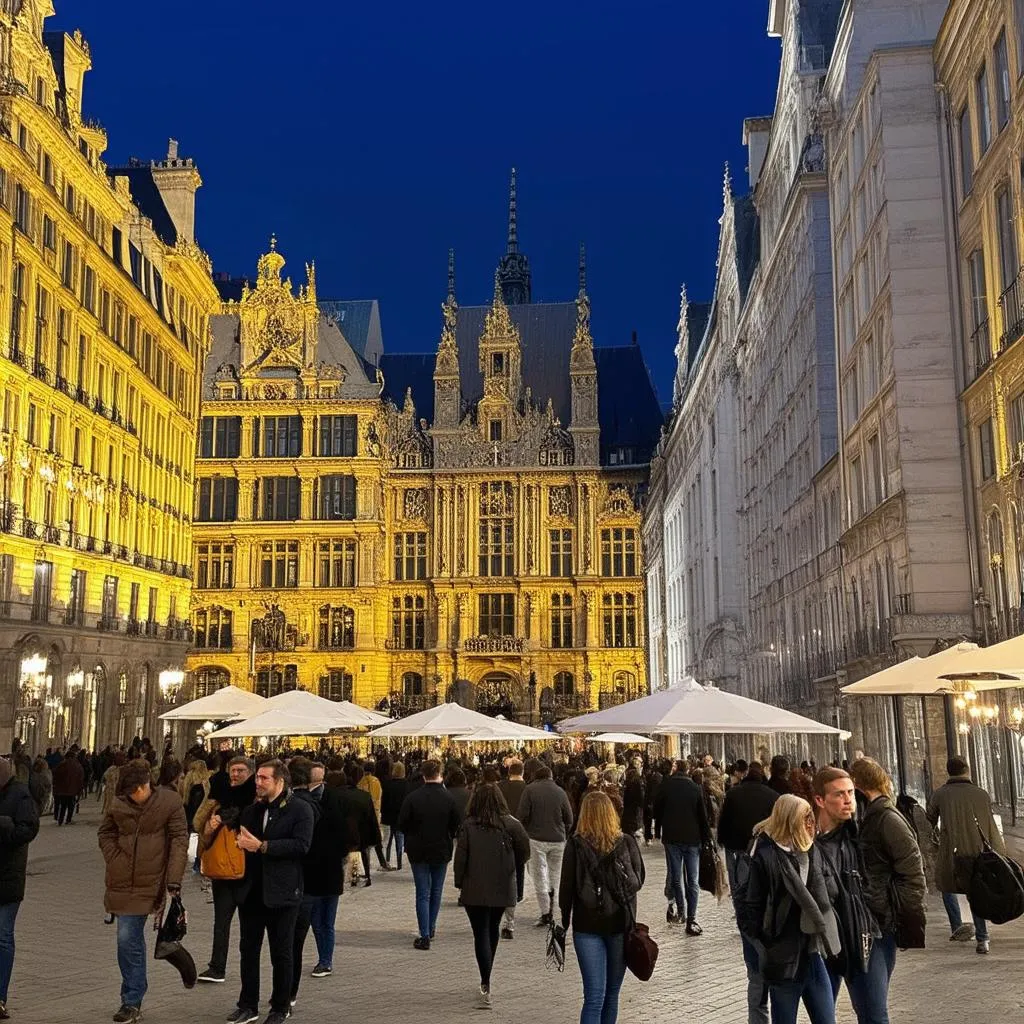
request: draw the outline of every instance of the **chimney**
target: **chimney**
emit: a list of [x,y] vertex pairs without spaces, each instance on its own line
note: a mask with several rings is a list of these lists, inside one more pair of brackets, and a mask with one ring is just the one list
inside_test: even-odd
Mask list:
[[747,147],[748,157],[748,165],[749,187],[752,192],[757,185],[767,152],[772,122],[772,117],[746,118],[743,123],[743,144]]
[[202,183],[201,178],[192,159],[180,157],[178,141],[172,138],[168,140],[167,157],[161,161],[152,161],[150,165],[153,180],[169,213],[179,237],[190,242],[195,242],[194,223],[195,219],[195,193]]
[[631,341],[632,345],[634,346],[638,345],[638,334],[635,328],[632,332],[632,336]]

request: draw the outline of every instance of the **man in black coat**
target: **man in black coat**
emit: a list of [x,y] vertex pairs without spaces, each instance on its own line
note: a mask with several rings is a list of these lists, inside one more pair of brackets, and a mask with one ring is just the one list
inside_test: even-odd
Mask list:
[[25,892],[28,845],[37,835],[39,827],[39,816],[28,786],[13,779],[13,765],[4,757],[0,762],[0,1020],[8,1017],[6,1009],[10,979],[13,968],[15,947],[14,936],[15,919]]
[[[710,829],[702,789],[685,774],[686,763],[677,761],[671,775],[663,780],[658,790],[653,809],[655,822],[661,833],[667,864],[666,893],[671,892],[666,917],[669,923],[681,920],[685,909],[687,934],[697,936],[703,932],[696,920],[699,891],[699,870],[701,845],[710,840]],[[673,910],[673,897],[677,911]]]
[[406,796],[399,814],[398,828],[405,835],[406,851],[413,873],[419,937],[413,942],[416,949],[429,950],[436,926],[447,867],[453,855],[453,842],[460,825],[460,816],[455,801],[441,783],[440,766],[437,761],[427,760],[422,765],[423,785]]
[[265,932],[270,950],[273,983],[269,1014],[264,1024],[283,1024],[289,1015],[292,983],[294,931],[303,895],[303,863],[312,843],[316,814],[308,801],[296,798],[290,787],[290,777],[284,764],[276,759],[259,764],[256,775],[257,802],[242,811],[237,843],[246,853],[244,888],[239,911],[241,975],[242,984],[236,1012],[230,1019],[231,1024],[250,1024],[258,1019],[260,979],[260,953]]
[[753,827],[759,822],[768,818],[780,793],[765,784],[763,769],[760,762],[754,761],[748,768],[742,779],[726,791],[718,823],[718,842],[725,850],[730,889],[734,890],[736,886],[736,865],[738,857],[750,847]]

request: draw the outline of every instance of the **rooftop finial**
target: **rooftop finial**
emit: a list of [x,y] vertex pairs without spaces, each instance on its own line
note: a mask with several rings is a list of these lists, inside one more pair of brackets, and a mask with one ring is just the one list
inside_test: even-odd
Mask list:
[[516,170],[514,166],[511,171],[511,175],[509,201],[509,211],[507,253],[510,254],[518,252],[516,198]]
[[586,292],[586,261],[585,244],[581,242],[579,248],[579,261],[578,265],[579,285],[579,294],[583,296]]
[[276,252],[276,234],[272,232],[270,239],[270,252]]
[[450,248],[448,254],[448,298],[453,301],[455,297],[455,257],[454,248]]
[[733,193],[730,167],[727,160],[724,166],[723,194],[727,203],[732,197]]

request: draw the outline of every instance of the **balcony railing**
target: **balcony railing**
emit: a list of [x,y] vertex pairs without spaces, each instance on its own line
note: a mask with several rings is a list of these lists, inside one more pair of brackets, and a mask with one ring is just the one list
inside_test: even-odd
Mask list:
[[464,642],[463,647],[466,652],[473,653],[523,653],[526,646],[526,638],[510,636],[495,637],[480,636],[467,638]]
[[990,321],[986,319],[976,327],[970,337],[970,346],[974,370],[972,379],[976,378],[988,366],[992,359],[990,328]]
[[1001,310],[1003,329],[999,344],[1000,353],[1004,351],[1024,334],[1024,269],[1020,269],[1016,278],[1002,294],[999,298],[999,305]]

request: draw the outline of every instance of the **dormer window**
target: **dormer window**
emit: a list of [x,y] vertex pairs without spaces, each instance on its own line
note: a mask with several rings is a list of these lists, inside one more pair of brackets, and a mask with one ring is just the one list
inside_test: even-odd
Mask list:
[[492,375],[504,376],[505,372],[505,354],[501,352],[491,354],[491,369]]
[[501,419],[492,419],[489,423],[489,440],[492,442],[500,442],[502,439],[502,429],[503,425]]

